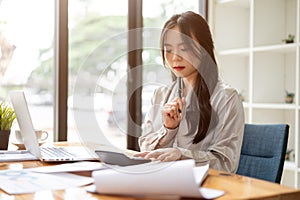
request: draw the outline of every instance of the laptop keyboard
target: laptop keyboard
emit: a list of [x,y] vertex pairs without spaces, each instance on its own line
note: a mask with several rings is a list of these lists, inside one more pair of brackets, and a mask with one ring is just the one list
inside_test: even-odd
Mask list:
[[41,152],[43,157],[60,157],[65,158],[70,157],[74,157],[74,154],[71,153],[66,149],[62,147],[47,147],[43,147],[42,149],[41,147]]

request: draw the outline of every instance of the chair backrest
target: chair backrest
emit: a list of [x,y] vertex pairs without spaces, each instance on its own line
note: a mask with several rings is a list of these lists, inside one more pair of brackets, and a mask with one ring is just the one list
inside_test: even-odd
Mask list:
[[237,174],[265,180],[273,182],[280,183],[281,179],[287,146],[289,130],[289,125],[285,124],[245,124],[244,136],[242,146],[241,154]]

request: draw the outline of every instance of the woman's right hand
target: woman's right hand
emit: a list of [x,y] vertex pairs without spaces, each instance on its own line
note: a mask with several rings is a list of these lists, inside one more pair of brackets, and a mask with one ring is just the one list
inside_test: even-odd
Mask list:
[[182,111],[185,104],[185,99],[183,98],[181,99],[177,97],[171,102],[166,103],[163,107],[162,114],[164,126],[169,129],[174,129],[178,127],[182,118]]

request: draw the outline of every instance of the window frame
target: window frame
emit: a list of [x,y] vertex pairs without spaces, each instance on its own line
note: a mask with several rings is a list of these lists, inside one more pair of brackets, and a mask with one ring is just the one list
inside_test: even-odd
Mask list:
[[54,85],[55,89],[54,94],[54,125],[53,141],[67,141],[67,131],[68,123],[67,119],[68,113],[68,107],[67,103],[68,93],[68,35],[68,0],[55,0],[55,28],[54,26],[55,33],[54,40],[55,38],[54,51],[54,59],[55,63],[54,72]]

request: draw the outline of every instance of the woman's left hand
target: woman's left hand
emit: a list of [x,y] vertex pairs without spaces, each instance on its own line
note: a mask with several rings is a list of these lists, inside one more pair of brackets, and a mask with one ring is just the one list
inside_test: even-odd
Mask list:
[[143,152],[135,154],[134,156],[138,157],[142,157],[146,159],[156,160],[165,161],[163,162],[174,161],[179,160],[181,157],[181,152],[179,149],[175,148],[161,148],[153,151],[147,152]]

